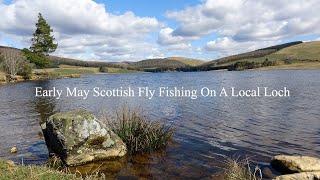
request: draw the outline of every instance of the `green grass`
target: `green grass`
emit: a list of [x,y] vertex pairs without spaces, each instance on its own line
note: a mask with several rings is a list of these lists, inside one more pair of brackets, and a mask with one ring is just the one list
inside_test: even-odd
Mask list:
[[229,159],[226,162],[225,174],[224,179],[227,180],[258,180],[262,179],[262,174],[261,170],[257,167],[256,166],[253,172],[250,167],[250,162],[246,159],[241,161]]
[[274,54],[274,55],[291,57],[295,59],[304,60],[315,60],[320,61],[320,41],[315,41],[313,42],[308,42],[300,44],[283,49],[275,53]]
[[39,180],[47,180],[45,179],[54,180],[76,180],[81,179],[76,177],[76,175],[53,170],[47,167],[43,166],[26,166],[14,165],[10,164],[3,160],[0,160],[0,179],[5,180],[11,180],[15,179],[18,180],[22,179]]
[[112,68],[108,67],[107,70],[108,68],[108,73],[116,73],[114,74],[119,73],[132,73],[137,72],[139,71],[125,69],[123,68]]
[[6,76],[4,72],[0,71],[0,84],[2,82],[6,82]]
[[123,108],[121,111],[116,113],[116,117],[114,119],[110,119],[108,115],[103,116],[105,120],[111,128],[124,142],[127,146],[128,152],[132,154],[147,152],[151,152],[162,149],[162,148],[166,147],[169,142],[172,138],[173,133],[173,129],[171,127],[167,126],[163,123],[156,121],[152,121],[139,113],[138,111],[132,111],[127,108]]
[[63,65],[58,68],[37,69],[34,69],[33,72],[36,76],[40,76],[50,78],[69,77],[78,77],[82,74],[91,74],[98,73],[98,68],[89,67],[85,67],[67,66]]
[[64,75],[75,74],[91,74],[96,73],[95,69],[91,68],[85,68],[73,69],[69,68],[71,69],[67,68],[69,69],[61,68],[60,68],[55,70],[54,69],[53,73],[56,73]]

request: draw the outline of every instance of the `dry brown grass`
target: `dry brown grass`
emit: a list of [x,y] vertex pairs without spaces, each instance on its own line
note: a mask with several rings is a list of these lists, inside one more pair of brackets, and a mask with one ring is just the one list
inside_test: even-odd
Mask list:
[[83,177],[79,172],[75,173],[71,173],[68,169],[58,170],[48,167],[44,165],[39,166],[31,165],[26,166],[20,165],[14,165],[13,163],[2,160],[0,160],[0,179],[3,180],[20,180],[24,179],[33,180],[102,180],[106,179],[105,176],[101,175],[97,172]]
[[226,167],[224,179],[227,180],[261,180],[262,178],[262,174],[261,170],[257,166],[253,169],[251,169],[249,159],[241,160],[228,159],[226,162]]

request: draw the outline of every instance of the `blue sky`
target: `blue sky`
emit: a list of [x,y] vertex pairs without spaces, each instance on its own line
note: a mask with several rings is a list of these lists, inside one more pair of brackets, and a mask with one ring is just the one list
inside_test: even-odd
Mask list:
[[82,0],[45,0],[0,0],[0,10],[3,16],[0,20],[0,45],[14,46],[20,48],[29,47],[32,33],[35,29],[34,25],[37,19],[37,14],[41,12],[53,28],[55,38],[59,45],[55,55],[86,60],[115,61],[134,61],[149,58],[180,56],[210,60],[225,56],[253,50],[281,43],[300,40],[306,41],[319,40],[320,35],[320,21],[319,14],[320,3],[316,0],[263,0],[259,1],[251,0],[165,0],[159,1],[137,0],[98,0],[94,1]]

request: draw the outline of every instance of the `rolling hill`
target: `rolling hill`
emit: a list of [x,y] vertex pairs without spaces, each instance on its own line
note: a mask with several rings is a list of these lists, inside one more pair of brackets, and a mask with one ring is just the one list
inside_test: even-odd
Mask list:
[[287,48],[291,46],[297,45],[303,43],[302,41],[295,41],[297,42],[292,42],[283,44],[260,49],[254,51],[243,53],[236,55],[225,57],[204,63],[201,67],[212,68],[218,67],[221,66],[227,66],[231,64],[233,64],[240,61],[246,61],[251,60],[255,61],[261,58],[264,60],[265,60],[264,56],[265,57],[269,55],[277,52],[283,49]]
[[129,65],[135,68],[142,69],[146,71],[159,70],[159,71],[166,70],[175,70],[178,68],[183,68],[197,66],[202,64],[204,62],[203,61],[195,59],[179,57],[168,57],[170,58],[166,58],[150,59],[144,60],[133,63],[132,63]]
[[320,41],[315,41],[311,42],[307,42],[292,46],[281,50],[273,54],[275,55],[284,57],[291,58],[299,60],[313,60],[320,61]]
[[[294,63],[300,63],[298,67],[303,67],[305,62],[311,62],[316,63],[314,66],[319,67],[320,59],[320,41],[307,42],[298,41],[292,42],[269,47],[241,54],[229,56],[206,62],[196,59],[181,57],[174,57],[151,59],[142,60],[137,62],[129,62],[125,61],[121,62],[109,62],[89,61],[85,61],[73,59],[54,56],[48,56],[51,62],[53,67],[59,67],[62,65],[67,65],[75,67],[92,67],[96,68],[102,66],[110,68],[124,69],[128,70],[152,72],[173,71],[203,71],[225,69],[229,69],[237,65],[244,66],[249,69],[268,66],[277,66],[285,64],[286,65]],[[9,49],[13,50],[17,53],[22,54],[20,49],[2,46],[0,46],[0,53],[2,53]],[[307,65],[311,66],[310,63]]]

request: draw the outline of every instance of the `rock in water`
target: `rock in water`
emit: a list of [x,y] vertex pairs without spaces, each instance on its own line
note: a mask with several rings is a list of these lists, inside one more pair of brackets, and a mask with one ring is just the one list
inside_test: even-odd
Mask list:
[[15,146],[11,148],[10,151],[12,153],[17,153],[17,151],[18,151],[16,146]]
[[84,110],[77,110],[69,112],[55,114],[49,117],[46,122],[42,123],[41,125],[45,139],[49,152],[59,156],[64,163],[69,166],[73,166],[85,164],[90,162],[115,158],[124,156],[127,153],[126,146],[120,138],[104,124],[97,119],[92,113]]
[[282,155],[278,155],[273,158],[271,162],[272,167],[280,172],[285,173],[307,172],[316,171],[320,171],[320,159],[314,157],[304,156],[292,156]]

